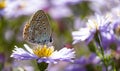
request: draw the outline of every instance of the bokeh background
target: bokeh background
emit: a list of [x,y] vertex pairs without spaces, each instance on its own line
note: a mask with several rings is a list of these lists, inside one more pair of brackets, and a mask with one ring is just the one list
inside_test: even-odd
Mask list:
[[[88,18],[96,13],[101,14],[101,15],[106,13],[112,10],[117,7],[120,8],[119,3],[120,5],[120,1],[118,0],[0,0],[0,71],[39,71],[37,68],[35,61],[19,61],[15,60],[12,58],[10,56],[15,45],[20,46],[18,47],[23,47],[23,44],[27,43],[28,44],[23,38],[23,30],[24,26],[26,23],[34,13],[38,10],[44,10],[48,17],[52,29],[53,45],[56,47],[54,48],[59,50],[65,46],[66,46],[69,48],[75,48],[77,55],[76,53],[76,58],[82,56],[80,55],[84,55],[86,56],[90,54],[90,52],[86,46],[87,45],[83,45],[84,42],[82,42],[73,46],[72,44],[73,40],[72,35],[72,31],[78,30],[80,28],[84,26],[85,26],[86,23],[85,23],[88,19]],[[60,64],[56,65],[58,66],[53,66],[53,68],[57,68],[60,69],[63,64],[64,66],[64,63]],[[81,48],[78,48],[79,47]]]

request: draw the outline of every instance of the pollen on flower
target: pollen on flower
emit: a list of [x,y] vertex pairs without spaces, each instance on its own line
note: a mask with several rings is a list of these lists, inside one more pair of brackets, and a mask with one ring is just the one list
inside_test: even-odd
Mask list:
[[5,8],[6,4],[5,0],[1,0],[3,1],[0,0],[0,10],[1,9]]
[[38,56],[39,57],[48,57],[54,52],[54,48],[52,47],[48,47],[45,45],[43,46],[38,46],[37,48],[33,49],[34,54]]

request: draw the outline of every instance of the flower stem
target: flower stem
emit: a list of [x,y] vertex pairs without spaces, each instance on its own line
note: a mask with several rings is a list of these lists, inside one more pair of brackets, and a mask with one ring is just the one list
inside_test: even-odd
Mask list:
[[108,71],[108,65],[106,61],[107,58],[105,57],[104,50],[102,45],[102,41],[100,40],[102,40],[101,35],[98,31],[96,34],[95,40],[99,46],[100,48],[97,49],[101,51],[100,52],[102,56],[102,60],[106,69],[106,71]]

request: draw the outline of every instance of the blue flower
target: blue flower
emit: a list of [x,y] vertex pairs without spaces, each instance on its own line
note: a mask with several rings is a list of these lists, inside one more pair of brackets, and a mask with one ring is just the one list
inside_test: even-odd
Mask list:
[[42,9],[46,7],[47,5],[47,4],[46,0],[6,0],[6,6],[4,10],[5,12],[5,16],[8,18],[16,18],[23,15],[28,15],[26,16],[30,15],[36,11],[40,9]]
[[[41,10],[43,10],[48,11],[48,12],[51,16],[52,17],[56,19],[56,18],[58,19],[64,17],[68,17],[72,15],[72,13],[68,5],[69,4],[76,4],[81,2],[81,0],[74,0],[76,1],[69,0],[65,0],[67,1],[62,0],[59,2],[55,0],[49,0],[51,1],[45,0],[6,0],[5,15],[6,17],[10,18],[14,18],[24,15],[30,15],[36,11],[40,9]],[[0,4],[1,9],[3,7],[4,7],[3,3],[2,5]]]
[[[71,64],[68,67],[66,67],[65,71],[87,71],[88,70],[87,67],[88,65],[91,65],[92,66],[92,65],[96,65],[100,63],[100,58],[94,54],[92,54],[87,58],[85,56],[81,56],[80,58],[76,59],[73,64]],[[94,66],[93,66],[94,67]]]
[[73,43],[74,44],[81,41],[85,41],[88,45],[90,41],[93,40],[94,37],[96,37],[96,33],[98,33],[98,31],[101,36],[101,38],[104,48],[107,48],[109,46],[105,44],[109,44],[109,41],[111,41],[113,36],[113,32],[111,31],[112,29],[108,26],[110,26],[111,18],[106,16],[95,15],[97,16],[93,18],[90,18],[86,24],[87,26],[83,28],[80,28],[79,31],[76,31],[72,32],[73,40],[74,40]]
[[26,50],[22,48],[17,48],[19,47],[15,46],[16,47],[13,51],[12,55],[10,56],[12,57],[19,60],[31,60],[35,59],[39,62],[38,63],[42,62],[51,63],[57,63],[57,62],[62,60],[63,61],[68,61],[72,62],[73,61],[72,58],[75,58],[75,52],[73,48],[72,49],[64,48],[60,49],[62,50],[56,51],[58,50],[54,51],[54,47],[52,46],[51,46],[48,48],[45,44],[44,46],[40,46],[40,45],[33,49],[31,49],[28,45],[24,44],[24,46],[26,49]]
[[5,58],[4,53],[0,53],[0,63],[3,64],[4,64],[5,60]]
[[119,22],[120,18],[116,19],[118,20],[114,20],[114,21],[111,25],[112,30],[114,35],[113,36],[114,40],[112,41],[114,45],[115,44],[118,48],[120,46],[119,42],[120,44],[120,20]]
[[77,64],[72,64],[68,66],[64,71],[87,71],[87,69],[83,66],[81,66]]

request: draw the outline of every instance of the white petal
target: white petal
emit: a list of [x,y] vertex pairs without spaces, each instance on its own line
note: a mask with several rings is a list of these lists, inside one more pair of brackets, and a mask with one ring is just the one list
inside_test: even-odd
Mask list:
[[89,38],[89,37],[91,34],[91,33],[88,28],[83,28],[78,31],[76,31],[72,32],[72,34],[74,42],[73,44],[74,44],[80,41],[84,41]]
[[74,49],[62,48],[61,50],[53,52],[51,56],[49,56],[53,59],[61,59],[59,58],[64,59],[70,59],[75,57],[75,56],[74,52],[75,53]]
[[31,48],[26,44],[24,44],[24,46],[30,53],[34,54]]

